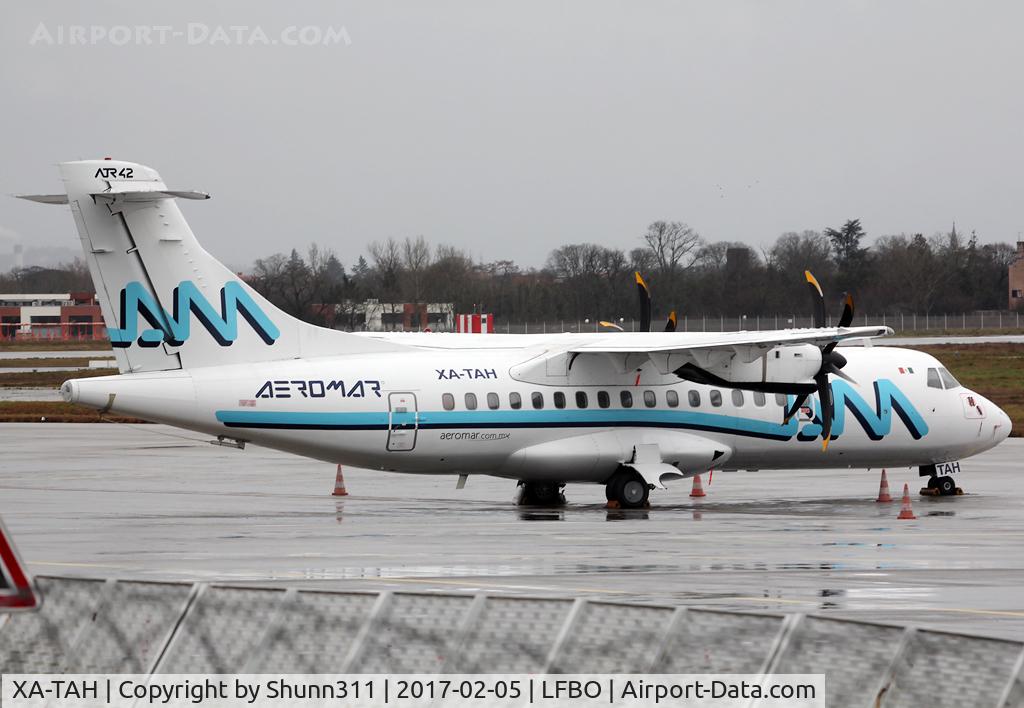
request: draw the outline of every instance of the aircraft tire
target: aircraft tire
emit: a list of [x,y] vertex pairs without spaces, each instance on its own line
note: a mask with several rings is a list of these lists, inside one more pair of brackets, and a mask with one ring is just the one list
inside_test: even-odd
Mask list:
[[950,496],[956,494],[956,484],[954,480],[951,476],[943,476],[937,478],[936,485],[939,491],[942,496]]
[[564,495],[561,491],[561,485],[556,482],[526,482],[522,482],[523,491],[521,503],[526,505],[547,506],[559,506],[565,504],[565,499]]
[[647,483],[640,474],[632,470],[621,469],[609,481],[606,487],[606,497],[618,502],[620,508],[629,509],[644,508],[647,504],[650,490]]

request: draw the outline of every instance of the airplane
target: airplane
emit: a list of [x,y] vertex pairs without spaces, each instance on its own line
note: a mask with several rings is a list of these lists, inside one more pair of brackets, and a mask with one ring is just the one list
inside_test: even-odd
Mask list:
[[648,507],[650,490],[710,470],[915,466],[941,494],[955,493],[955,483],[935,467],[990,449],[1009,436],[1011,421],[996,405],[961,385],[936,358],[922,352],[891,347],[837,345],[891,334],[889,327],[853,326],[853,301],[846,298],[838,326],[826,327],[823,291],[810,273],[805,274],[816,304],[814,328],[702,333],[665,331],[534,334],[351,333],[314,326],[282,312],[201,247],[178,207],[179,200],[207,200],[205,192],[169,189],[152,167],[109,159],[60,163],[63,194],[21,195],[36,202],[68,205],[75,222],[120,371],[119,375],[67,380],[60,389],[65,401],[208,434],[217,442],[242,448],[250,443],[330,462],[392,472],[458,475],[460,488],[470,475],[487,474],[519,482],[521,504],[563,504],[566,483],[604,484],[609,505],[627,508]]

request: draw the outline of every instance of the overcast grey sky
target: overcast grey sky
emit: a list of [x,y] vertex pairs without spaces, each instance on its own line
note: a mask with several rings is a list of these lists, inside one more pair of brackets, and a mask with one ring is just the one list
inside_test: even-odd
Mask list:
[[[528,2],[306,2],[297,3],[121,2],[5,3],[0,13],[2,193],[59,191],[54,162],[107,155],[153,165],[171,187],[207,190],[214,200],[183,205],[195,233],[213,253],[240,268],[256,257],[315,241],[331,247],[349,265],[371,240],[419,235],[465,248],[483,260],[507,258],[540,266],[553,246],[582,240],[631,249],[650,220],[686,220],[706,238],[769,245],[782,231],[821,227],[860,217],[871,238],[888,233],[947,230],[952,220],[984,241],[1013,241],[1024,227],[1021,193],[1024,150],[1024,4],[1017,2],[760,2]],[[204,27],[257,26],[273,41],[288,27],[344,28],[351,43],[311,46],[170,39],[164,44],[59,43],[57,31],[76,25],[168,26],[187,32],[189,23]],[[78,246],[68,212],[5,198],[0,201],[0,250],[8,251],[12,231],[29,244]]]

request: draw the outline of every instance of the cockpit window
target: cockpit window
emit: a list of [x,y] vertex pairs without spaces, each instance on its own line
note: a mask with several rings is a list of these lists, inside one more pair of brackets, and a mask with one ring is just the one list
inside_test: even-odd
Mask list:
[[959,387],[960,384],[946,368],[939,368],[938,371],[944,385],[947,390]]
[[942,385],[938,371],[936,368],[928,368],[927,373],[927,386],[933,388],[942,389]]

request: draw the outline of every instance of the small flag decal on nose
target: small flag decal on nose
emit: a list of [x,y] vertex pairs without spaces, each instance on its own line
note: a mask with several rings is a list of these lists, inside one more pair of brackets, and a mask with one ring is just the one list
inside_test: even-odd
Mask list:
[[898,367],[898,370],[900,374],[913,374],[914,372],[912,367]]

